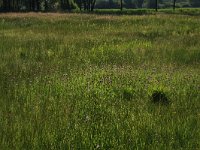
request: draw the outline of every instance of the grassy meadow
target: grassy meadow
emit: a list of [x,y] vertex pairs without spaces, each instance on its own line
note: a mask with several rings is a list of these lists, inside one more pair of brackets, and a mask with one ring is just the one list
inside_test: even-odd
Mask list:
[[[0,14],[0,150],[12,149],[109,149],[167,150],[174,149],[180,149],[195,150],[200,148],[200,15],[192,15],[170,14],[162,12],[156,14],[136,15],[108,15],[86,14],[26,13],[18,14],[12,13]],[[162,91],[168,97],[169,105],[156,104],[151,101],[151,96],[154,91]]]

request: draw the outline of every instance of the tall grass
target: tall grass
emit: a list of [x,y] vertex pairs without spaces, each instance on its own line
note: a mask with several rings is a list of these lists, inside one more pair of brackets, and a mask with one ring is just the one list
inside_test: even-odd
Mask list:
[[[200,120],[200,95],[199,90],[200,86],[200,71],[199,67],[200,59],[200,16],[193,16],[162,14],[138,16],[120,16],[76,14],[1,14],[0,19],[0,149],[153,149],[200,149]],[[162,90],[170,101],[170,105],[153,104],[150,99],[154,90]]]

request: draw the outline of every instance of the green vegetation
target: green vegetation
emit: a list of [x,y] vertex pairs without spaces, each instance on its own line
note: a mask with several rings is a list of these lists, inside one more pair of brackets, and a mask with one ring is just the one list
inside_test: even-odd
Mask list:
[[[119,16],[87,14],[36,14],[32,13],[22,14],[1,14],[0,19],[0,149],[120,149],[200,149],[200,143],[200,75],[200,19],[199,15],[189,16],[177,14],[167,14],[161,13],[139,16],[123,15]],[[150,97],[154,91],[160,91],[171,102],[167,105],[153,104]]]
[[86,12],[90,12],[96,9],[138,9],[145,8],[158,9],[169,8],[173,9],[178,8],[196,8],[200,7],[200,1],[198,0],[0,0],[0,12],[30,12],[34,11],[38,12],[40,11],[47,12],[52,11],[56,12],[61,11],[72,11],[77,10]]

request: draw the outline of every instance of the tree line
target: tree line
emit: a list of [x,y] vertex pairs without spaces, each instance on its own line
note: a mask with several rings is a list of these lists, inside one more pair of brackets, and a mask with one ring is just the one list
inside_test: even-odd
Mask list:
[[70,10],[79,8],[80,9],[86,10],[93,11],[96,0],[0,0],[0,7],[1,11],[39,11],[44,11],[59,10],[57,9],[64,10]]
[[70,11],[74,9],[79,9],[82,11],[93,11],[95,7],[96,8],[118,8],[122,10],[124,8],[141,8],[145,7],[158,9],[158,7],[166,7],[171,5],[175,10],[176,4],[177,3],[184,5],[182,6],[193,7],[200,7],[200,0],[0,0],[0,11],[8,12],[11,11],[15,12],[22,11],[55,11],[59,10],[64,11]]

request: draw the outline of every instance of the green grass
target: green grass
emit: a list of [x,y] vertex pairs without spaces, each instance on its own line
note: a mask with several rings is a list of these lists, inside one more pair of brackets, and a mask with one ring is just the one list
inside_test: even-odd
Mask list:
[[171,8],[158,8],[158,13],[154,8],[150,9],[149,8],[135,9],[129,9],[123,8],[122,12],[119,7],[119,9],[94,9],[94,11],[92,12],[76,10],[73,10],[70,12],[75,13],[82,13],[89,14],[106,15],[138,15],[154,15],[159,13],[170,14],[178,14],[183,15],[196,16],[200,16],[200,9],[198,8],[175,8],[175,10],[174,11],[172,5]]
[[[161,13],[141,16],[124,15],[120,16],[85,14],[40,14],[29,13],[27,14],[1,14],[0,19],[0,149],[129,149],[200,149],[200,143],[200,67],[200,16]],[[164,92],[170,101],[170,105],[163,105],[155,104],[150,101],[152,93],[157,90]]]

